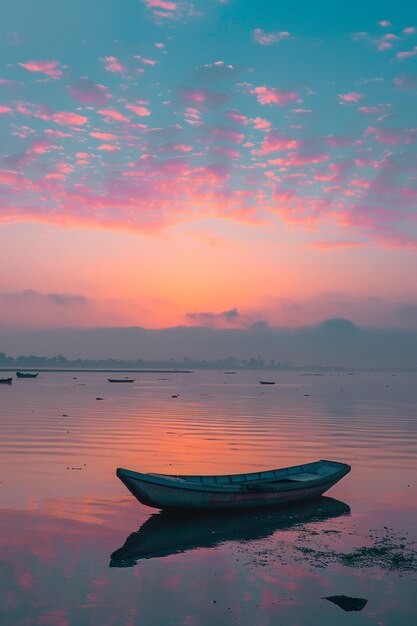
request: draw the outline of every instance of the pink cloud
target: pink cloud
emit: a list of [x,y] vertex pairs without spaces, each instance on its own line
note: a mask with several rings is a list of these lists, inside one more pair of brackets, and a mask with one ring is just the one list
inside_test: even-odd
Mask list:
[[382,20],[378,22],[378,25],[382,27],[383,28],[388,28],[392,26],[392,23],[390,21],[386,20]]
[[88,122],[88,118],[82,115],[73,112],[63,111],[55,113],[47,106],[43,104],[37,104],[20,102],[16,102],[15,105],[16,111],[21,114],[47,121],[52,121],[60,125],[68,125],[81,126]]
[[193,17],[201,14],[196,9],[192,3],[185,0],[177,3],[170,0],[142,0],[143,4],[151,11],[151,13],[158,23],[162,20],[175,20],[181,15],[185,15]]
[[106,103],[112,96],[104,85],[94,83],[87,78],[81,78],[80,80],[68,87],[69,94],[76,100],[84,104],[88,104],[101,105]]
[[182,100],[187,103],[204,105],[205,107],[214,108],[220,107],[226,103],[228,99],[228,94],[207,89],[199,89],[179,88],[179,94]]
[[32,128],[26,125],[23,125],[19,127],[13,125],[14,130],[10,131],[12,136],[16,136],[22,139],[24,139],[31,135],[36,133],[36,131]]
[[165,0],[144,0],[144,2],[148,8],[159,8],[163,9],[167,11],[176,11],[177,7],[177,4],[171,1]]
[[278,91],[277,89],[260,86],[261,87],[256,87],[250,92],[256,95],[259,103],[263,105],[268,104],[276,104],[279,106],[286,106],[289,102],[300,99],[297,92],[289,91]]
[[385,41],[380,41],[377,46],[378,50],[382,51],[390,49],[393,47],[393,44],[389,42]]
[[272,44],[288,38],[291,36],[289,32],[285,31],[270,32],[270,33],[258,28],[253,31],[253,40],[261,45],[270,45]]
[[16,81],[11,79],[0,79],[0,86],[15,86],[20,84]]
[[141,117],[145,117],[150,115],[151,113],[147,107],[143,106],[134,105],[130,104],[126,104],[128,105],[125,105],[125,108],[131,111],[137,115]]
[[355,159],[355,165],[358,167],[371,167],[375,169],[379,169],[379,161],[375,160],[375,159],[363,157],[358,157],[360,158]]
[[191,151],[192,151],[193,148],[191,146],[183,144],[171,144],[171,149],[178,152],[187,153]]
[[[96,190],[82,185],[56,189],[52,187],[38,191],[44,196],[48,193],[49,199],[62,209],[51,213],[44,202],[41,207],[28,213],[27,219],[34,219],[49,223],[58,223],[60,216],[64,217],[67,226],[84,224],[101,228],[145,231],[160,230],[166,226],[184,221],[198,208],[201,214],[221,216],[226,213],[228,219],[250,222],[257,209],[250,206],[255,200],[252,192],[245,190],[234,190],[229,187],[230,173],[228,163],[219,163],[196,167],[191,166],[185,159],[174,158],[163,161],[150,159],[140,161],[137,169],[125,172],[119,177],[107,177],[104,188]],[[149,212],[150,201],[155,209]],[[22,217],[21,213],[14,212],[16,216]]]
[[50,119],[56,123],[60,125],[74,125],[76,126],[83,125],[88,122],[88,118],[73,112],[62,111],[62,112],[55,113],[51,115]]
[[175,13],[166,11],[153,10],[153,15],[158,18],[169,19],[174,19],[175,15]]
[[231,111],[226,114],[227,118],[238,124],[245,125],[247,124],[248,120],[247,116],[244,115],[235,111]]
[[410,91],[417,90],[417,74],[407,74],[394,78],[394,83],[397,88],[402,91]]
[[259,151],[255,151],[255,154],[264,155],[279,151],[287,150],[291,150],[298,149],[302,147],[302,142],[299,140],[291,138],[281,133],[272,132],[266,136],[261,148]]
[[112,73],[119,73],[123,74],[126,72],[126,68],[116,57],[112,56],[107,56],[103,59],[104,65],[106,70]]
[[154,60],[140,56],[141,55],[134,55],[133,59],[134,58],[138,60],[142,63],[146,65],[150,65],[153,66],[157,64],[158,62],[155,60]]
[[15,108],[18,113],[32,117],[46,120],[50,119],[52,112],[51,108],[46,105],[42,104],[37,104],[19,101],[15,103]]
[[315,180],[325,182],[342,182],[346,181],[347,174],[350,172],[353,166],[353,161],[341,161],[336,163],[331,163],[328,168],[328,171],[323,173],[318,173],[314,175]]
[[259,117],[256,117],[250,120],[253,125],[254,129],[258,130],[269,131],[271,127],[271,123],[267,120],[263,118]]
[[59,172],[66,174],[73,172],[73,168],[66,163],[57,163],[56,162],[55,167]]
[[13,154],[3,158],[3,162],[12,167],[16,168],[20,168],[37,159],[38,155],[50,152],[52,150],[61,149],[61,147],[54,144],[45,138],[33,140],[29,148],[21,152]]
[[379,115],[385,113],[387,110],[392,105],[388,104],[378,104],[380,105],[368,106],[363,106],[358,108],[358,111],[365,114],[375,114]]
[[126,122],[130,122],[130,118],[124,115],[118,111],[114,109],[101,109],[103,110],[98,110],[98,113],[104,117],[115,121]]
[[110,152],[119,151],[120,149],[120,147],[110,144],[103,144],[97,147],[97,149],[101,151],[106,151]]
[[64,132],[59,130],[51,129],[46,129],[44,132],[46,135],[51,136],[62,138],[68,137],[72,137],[73,135],[72,133]]
[[329,160],[329,155],[325,153],[318,153],[304,154],[293,152],[289,153],[287,157],[274,159],[268,161],[269,164],[274,165],[278,165],[282,167],[301,167],[307,165],[315,164],[327,161]]
[[403,29],[403,33],[406,35],[411,35],[416,33],[417,31],[417,29],[414,27],[406,27]]
[[305,114],[309,114],[313,112],[311,109],[307,109],[297,108],[295,109],[291,109],[291,113],[304,115]]
[[239,133],[232,128],[229,128],[221,126],[215,126],[212,130],[212,135],[215,141],[224,141],[236,144],[240,144],[244,139],[244,135],[241,133]]
[[8,106],[0,105],[0,114],[5,114],[13,112],[11,111],[13,110],[9,107]]
[[[286,156],[268,162],[281,168],[296,168],[280,171],[272,167],[260,176],[253,169],[245,174],[239,168],[239,175],[251,189],[236,188],[230,159],[238,158],[238,149],[222,146],[214,146],[213,153],[226,157],[226,162],[197,167],[183,155],[164,160],[148,154],[120,169],[120,173],[104,177],[97,186],[84,184],[63,186],[60,175],[73,171],[64,163],[57,163],[53,175],[34,182],[16,174],[17,166],[55,147],[51,145],[34,143],[31,152],[15,159],[16,167],[10,163],[0,176],[13,189],[14,197],[13,206],[3,212],[7,220],[20,219],[37,220],[47,223],[63,223],[69,227],[79,225],[90,227],[152,232],[186,221],[191,215],[194,220],[197,209],[200,216],[211,216],[249,223],[257,222],[259,211],[277,214],[280,219],[305,227],[315,226],[320,220],[327,224],[332,223],[342,229],[342,238],[346,231],[358,232],[370,238],[394,237],[396,224],[414,211],[417,193],[412,184],[404,185],[404,175],[411,177],[415,167],[415,160],[407,160],[404,166],[397,159],[385,160],[370,178],[355,178],[346,184],[347,175],[352,167],[359,167],[359,162],[339,161],[330,164],[321,175],[321,167],[313,167],[313,171],[300,172],[297,168],[326,162],[329,155],[318,151],[291,151]],[[23,191],[30,188],[33,194],[33,202],[25,210]],[[80,151],[76,156],[80,160],[73,165],[87,165],[89,153]],[[47,208],[52,202],[59,210],[52,213]],[[338,182],[344,183],[321,186],[317,183]],[[36,202],[37,191],[44,202]],[[172,144],[170,149],[175,151],[175,147],[186,144]]]
[[356,92],[348,92],[350,93],[343,94],[339,94],[339,99],[341,104],[354,102],[355,103],[359,102],[359,101],[363,96],[364,95]]
[[192,107],[187,107],[184,114],[184,118],[186,122],[190,125],[193,125],[198,126],[202,125],[201,118],[201,113],[199,110]]
[[60,149],[60,146],[55,145],[51,143],[48,139],[37,139],[32,142],[30,150],[34,154],[43,154],[51,150],[56,149]]
[[61,69],[59,69],[60,64],[58,61],[36,60],[38,61],[32,60],[25,63],[17,63],[22,67],[28,71],[41,73],[47,76],[55,79],[59,79],[63,73]]
[[112,141],[117,139],[119,138],[115,135],[110,133],[98,132],[90,132],[90,136],[97,139],[104,141]]
[[0,169],[0,184],[13,185],[14,185],[18,184],[23,176],[23,174],[19,172],[11,170],[6,170]]
[[413,57],[417,55],[417,46],[416,46],[410,51],[408,51],[398,52],[396,56],[398,60],[402,60]]
[[370,135],[374,135],[375,139],[380,143],[390,146],[395,146],[403,142],[403,137],[401,131],[391,128],[382,127],[378,128],[370,127],[364,132],[366,136]]

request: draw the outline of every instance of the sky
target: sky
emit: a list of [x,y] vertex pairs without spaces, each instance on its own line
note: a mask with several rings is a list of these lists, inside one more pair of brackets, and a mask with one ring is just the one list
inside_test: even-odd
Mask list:
[[272,327],[294,327],[317,324],[328,318],[343,317],[363,326],[417,329],[416,257],[417,239],[417,13],[411,1],[350,2],[298,0],[196,0],[192,3],[160,0],[2,0],[0,28],[0,326],[5,330],[108,326],[170,327],[179,325],[248,328],[262,320]]

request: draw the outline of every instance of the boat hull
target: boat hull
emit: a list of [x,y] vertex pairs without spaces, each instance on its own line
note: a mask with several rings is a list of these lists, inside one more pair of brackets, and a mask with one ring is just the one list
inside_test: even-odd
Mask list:
[[241,509],[278,506],[318,498],[326,492],[351,470],[347,465],[330,476],[326,476],[313,480],[308,483],[284,483],[280,481],[270,483],[254,484],[250,490],[244,490],[240,487],[232,488],[216,488],[215,484],[209,488],[191,483],[179,486],[162,478],[153,479],[152,475],[141,474],[122,469],[117,469],[117,475],[129,490],[141,503],[154,508],[165,509],[219,510],[230,509]]
[[17,378],[30,379],[34,379],[38,377],[38,373],[30,373],[20,372],[16,372],[16,374]]

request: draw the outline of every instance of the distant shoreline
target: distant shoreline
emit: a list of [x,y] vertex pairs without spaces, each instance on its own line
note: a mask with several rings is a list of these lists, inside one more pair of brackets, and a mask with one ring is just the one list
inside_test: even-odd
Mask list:
[[[117,368],[79,367],[52,367],[48,368],[42,367],[30,367],[20,366],[8,367],[0,366],[0,372],[5,373],[16,373],[17,371],[30,372],[54,372],[117,373],[143,373],[166,374],[190,374],[198,370],[216,371],[227,374],[221,366],[200,366],[196,365],[193,370],[185,369],[162,369],[122,367]],[[354,368],[336,367],[338,366],[300,366],[273,368],[266,365],[263,367],[236,367],[235,373],[247,371],[257,372],[264,371],[273,372],[277,374],[281,372],[292,372],[307,376],[320,376],[328,374],[344,374],[353,376],[357,373],[417,373],[417,368],[413,367]]]
[[37,368],[29,367],[21,368],[20,370],[15,367],[13,368],[8,368],[0,367],[0,372],[14,372],[18,371],[31,372],[76,372],[117,373],[121,372],[136,373],[144,373],[183,374],[193,373],[193,370],[167,369],[140,369],[122,368],[112,369],[90,368]]

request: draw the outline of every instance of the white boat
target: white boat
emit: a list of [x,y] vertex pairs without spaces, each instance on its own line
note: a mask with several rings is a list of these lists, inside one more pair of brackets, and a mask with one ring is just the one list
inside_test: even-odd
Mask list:
[[151,473],[141,473],[121,468],[117,469],[116,474],[129,490],[142,504],[161,509],[205,509],[210,510],[247,508],[283,505],[294,502],[312,499],[322,495],[348,473],[351,469],[348,464],[327,460],[319,461],[280,469],[242,474],[203,476],[205,475],[170,475]]

